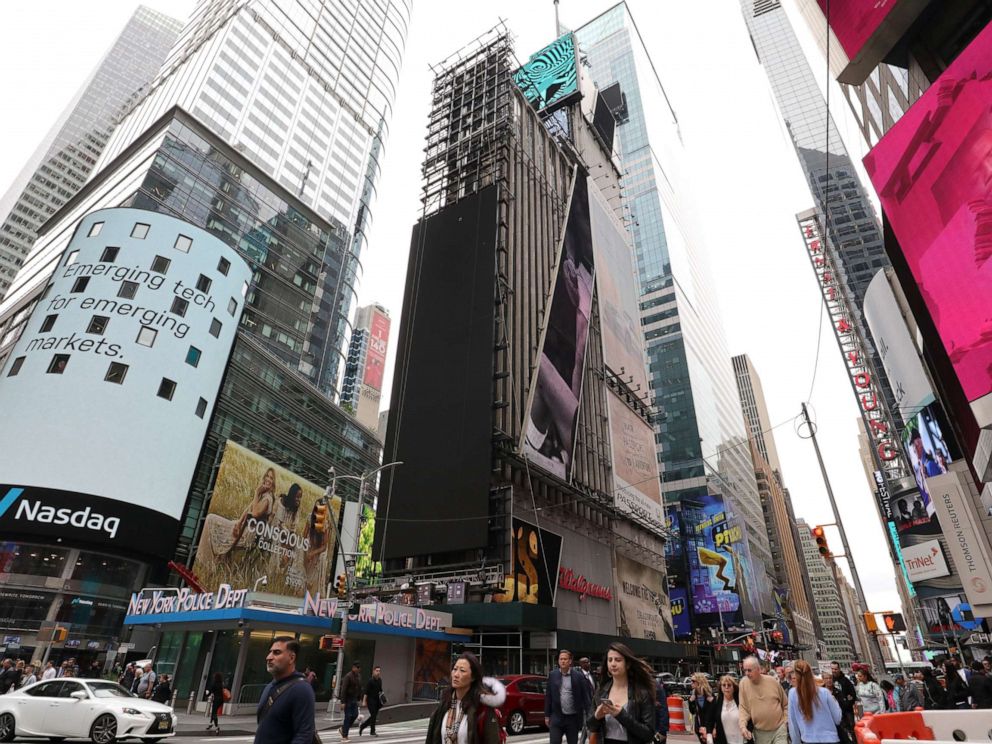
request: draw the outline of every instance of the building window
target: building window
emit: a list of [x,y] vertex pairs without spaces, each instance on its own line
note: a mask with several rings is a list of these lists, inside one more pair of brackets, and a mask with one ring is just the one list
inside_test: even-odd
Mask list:
[[230,298],[228,306],[228,311],[231,316],[234,317],[237,311],[238,305],[237,301],[233,298]]
[[48,374],[61,374],[63,373],[69,359],[69,354],[55,354],[46,370]]
[[196,283],[196,288],[199,292],[205,293],[209,292],[212,283],[210,279],[204,275],[200,274]]
[[91,319],[87,328],[86,332],[91,334],[102,335],[104,334],[109,322],[109,317],[105,316],[94,315]]
[[84,292],[90,280],[90,277],[80,277],[75,280],[70,293],[79,293]]
[[71,265],[75,263],[77,259],[79,251],[77,250],[72,250],[67,256],[64,265],[67,266]]
[[135,223],[131,233],[131,238],[141,239],[145,239],[149,231],[149,225],[144,223]]
[[[7,376],[9,377],[16,376],[21,368],[25,359],[24,355],[19,357],[15,358],[10,368]],[[205,403],[206,402],[201,399]]]
[[192,243],[192,239],[190,237],[180,234],[177,238],[173,248],[184,253],[189,253]]
[[245,281],[242,286],[241,293],[243,297],[246,297],[249,290],[249,282]]
[[170,311],[170,312],[184,318],[188,308],[188,301],[185,300],[179,297],[174,297]]
[[105,377],[105,381],[117,384],[122,384],[124,380],[129,367],[127,365],[117,362],[111,362]]
[[121,285],[118,291],[117,295],[122,298],[129,299],[134,298],[138,288],[138,284],[134,282],[125,280],[121,282]]
[[194,346],[190,346],[185,359],[186,363],[194,367],[198,367],[202,351]]
[[95,237],[99,235],[105,222],[100,222],[96,222],[92,224],[87,237]]
[[209,332],[212,336],[219,338],[220,333],[222,328],[222,323],[215,318],[212,320]]
[[136,339],[136,343],[147,347],[151,347],[154,345],[157,335],[157,330],[147,326],[142,326],[140,329]]
[[176,383],[173,381],[166,378],[162,378],[160,385],[158,389],[157,396],[171,401],[173,397],[176,387]]
[[55,323],[58,316],[57,314],[53,314],[46,316],[38,332],[45,333],[50,332],[54,326]]
[[201,397],[198,401],[195,412],[196,416],[202,419],[205,414],[207,406],[207,401]]
[[219,261],[217,269],[220,273],[226,276],[228,274],[231,264],[227,259],[222,257]]
[[116,259],[119,251],[119,247],[108,246],[104,248],[99,261],[113,263]]
[[156,255],[151,264],[151,270],[156,273],[165,274],[170,266],[171,261],[168,259],[158,255]]

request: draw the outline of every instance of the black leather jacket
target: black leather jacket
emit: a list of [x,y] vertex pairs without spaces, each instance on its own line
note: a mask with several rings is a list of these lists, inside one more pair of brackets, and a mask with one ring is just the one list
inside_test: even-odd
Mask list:
[[[626,730],[628,744],[646,744],[653,740],[655,731],[655,707],[649,690],[635,689],[632,682],[628,682],[628,702],[616,719]],[[613,683],[613,679],[607,679],[596,691],[593,702],[593,707],[598,707],[598,701],[603,698],[608,698]],[[594,714],[589,717],[587,724],[589,731],[595,732],[600,735],[600,740],[603,740],[604,719],[597,719]]]

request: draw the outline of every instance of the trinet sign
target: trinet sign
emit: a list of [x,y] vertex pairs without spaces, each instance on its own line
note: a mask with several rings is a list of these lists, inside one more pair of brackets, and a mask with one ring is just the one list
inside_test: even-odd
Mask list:
[[904,547],[902,551],[907,573],[911,581],[916,582],[951,575],[938,540],[930,540],[923,543]]

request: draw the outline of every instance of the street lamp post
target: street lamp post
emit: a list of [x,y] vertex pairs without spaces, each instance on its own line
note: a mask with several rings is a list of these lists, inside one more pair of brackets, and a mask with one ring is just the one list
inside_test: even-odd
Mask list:
[[331,476],[329,490],[332,497],[334,493],[337,480],[341,479],[358,480],[359,484],[358,491],[358,506],[355,523],[354,536],[354,543],[348,551],[343,543],[344,529],[342,528],[338,541],[345,566],[347,592],[344,600],[345,610],[342,616],[340,630],[341,645],[338,650],[335,679],[334,691],[331,697],[328,711],[333,717],[336,698],[339,693],[342,677],[345,651],[344,647],[348,626],[348,616],[352,598],[353,584],[353,572],[349,566],[349,560],[353,564],[357,550],[363,514],[364,494],[365,483],[371,477],[388,468],[402,465],[403,461],[396,461],[381,466],[370,471],[364,472],[361,476],[345,475],[336,475],[332,467],[329,472]]

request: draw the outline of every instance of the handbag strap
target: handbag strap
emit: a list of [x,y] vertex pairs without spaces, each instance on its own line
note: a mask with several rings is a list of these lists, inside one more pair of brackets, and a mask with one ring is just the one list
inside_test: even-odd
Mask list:
[[263,720],[277,700],[282,694],[297,683],[307,681],[302,677],[297,677],[290,681],[285,683],[275,688],[269,695],[265,705],[259,713],[257,717],[258,724]]

